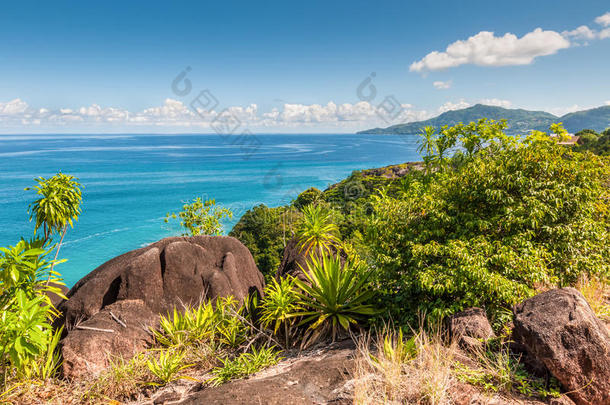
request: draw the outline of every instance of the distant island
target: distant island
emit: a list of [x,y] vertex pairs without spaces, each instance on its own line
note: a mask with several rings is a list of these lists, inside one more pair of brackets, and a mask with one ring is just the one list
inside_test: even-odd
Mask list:
[[395,125],[385,128],[375,128],[358,132],[358,134],[417,134],[424,126],[430,126],[438,128],[446,125],[451,126],[461,122],[466,123],[483,118],[487,118],[497,120],[506,119],[508,123],[508,132],[515,133],[524,133],[532,130],[547,131],[551,123],[561,122],[569,132],[574,133],[584,128],[600,131],[610,127],[610,105],[571,113],[559,117],[545,111],[532,111],[521,109],[508,109],[500,107],[478,104],[468,108],[444,112],[436,117],[427,120]]

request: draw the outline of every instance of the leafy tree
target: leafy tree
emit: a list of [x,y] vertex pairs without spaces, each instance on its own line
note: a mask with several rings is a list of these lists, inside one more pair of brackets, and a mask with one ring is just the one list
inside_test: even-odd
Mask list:
[[312,187],[301,193],[293,203],[294,207],[300,210],[309,205],[318,203],[322,197],[322,193],[318,188]]
[[581,131],[575,134],[580,137],[580,142],[583,144],[579,146],[578,145],[577,150],[587,150],[599,155],[606,156],[610,156],[610,128],[606,129],[606,130],[599,134],[593,130],[587,129]]
[[73,227],[73,222],[78,220],[81,210],[82,194],[81,185],[74,176],[66,175],[60,172],[54,176],[47,179],[43,177],[39,177],[35,179],[38,184],[32,188],[26,188],[26,190],[35,190],[40,197],[29,206],[30,220],[35,219],[35,233],[41,228],[43,229],[43,239],[45,243],[49,242],[55,234],[61,234],[60,240],[56,247],[55,260],[57,258],[66,233],[68,226]]
[[194,199],[192,203],[187,203],[183,205],[183,211],[177,213],[169,213],[166,215],[165,222],[168,223],[170,219],[180,218],[180,224],[187,231],[183,236],[208,235],[218,235],[222,234],[223,228],[221,221],[225,218],[231,219],[233,215],[231,209],[217,207],[214,199],[203,201],[199,197]]
[[[377,285],[384,293],[383,303],[397,320],[410,321],[420,310],[433,317],[441,317],[469,306],[485,306],[493,313],[533,294],[537,286],[572,285],[582,274],[609,277],[608,217],[610,210],[607,185],[610,178],[609,160],[574,152],[559,145],[545,133],[535,132],[522,142],[501,133],[502,123],[481,121],[475,124],[456,126],[460,143],[468,148],[461,164],[441,172],[437,172],[426,186],[419,180],[413,180],[401,196],[392,196],[382,192],[373,202],[374,214],[371,218],[366,239],[371,250]],[[553,127],[554,131],[561,133],[561,127]]]

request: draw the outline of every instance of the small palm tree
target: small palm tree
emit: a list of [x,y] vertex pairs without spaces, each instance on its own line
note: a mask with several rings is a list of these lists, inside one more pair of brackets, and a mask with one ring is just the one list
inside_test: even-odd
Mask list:
[[81,185],[75,177],[60,172],[51,178],[38,177],[34,180],[39,184],[31,188],[26,188],[26,190],[35,190],[40,197],[29,206],[30,220],[35,219],[35,233],[42,227],[44,242],[45,244],[51,240],[54,234],[62,234],[56,249],[55,259],[51,268],[52,273],[54,263],[57,258],[68,227],[72,227],[74,221],[77,221],[81,211],[80,205],[82,200],[82,196]]
[[322,253],[331,251],[331,247],[337,245],[340,241],[338,236],[339,232],[338,227],[332,222],[331,213],[320,205],[309,205],[303,208],[303,218],[297,230],[298,245],[301,252],[304,250],[306,256],[312,249],[315,254],[319,249]]

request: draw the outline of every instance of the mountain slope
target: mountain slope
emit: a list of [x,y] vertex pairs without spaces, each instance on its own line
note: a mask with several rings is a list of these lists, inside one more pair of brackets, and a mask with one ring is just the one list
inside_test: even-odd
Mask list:
[[506,119],[508,123],[508,132],[515,133],[523,133],[535,130],[548,131],[550,124],[557,122],[563,122],[566,129],[573,133],[585,128],[601,131],[610,126],[610,106],[601,107],[593,109],[571,113],[561,117],[542,111],[532,111],[521,109],[508,109],[500,107],[478,104],[471,107],[459,110],[449,111],[428,120],[391,126],[387,128],[377,128],[358,132],[362,134],[417,134],[424,126],[432,126],[438,128],[444,125],[454,125],[460,122],[467,123],[483,118],[487,118],[497,120]]
[[603,106],[597,108],[566,114],[559,119],[563,123],[565,128],[570,132],[574,133],[584,129],[591,129],[600,132],[610,127],[610,106]]

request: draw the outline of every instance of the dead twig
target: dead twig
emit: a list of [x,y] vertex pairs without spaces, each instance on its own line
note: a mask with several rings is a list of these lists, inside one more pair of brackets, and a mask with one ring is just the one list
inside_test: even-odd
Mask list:
[[116,332],[112,329],[106,329],[91,327],[86,326],[82,325],[78,325],[74,327],[77,329],[84,330],[88,330],[102,332],[109,333],[113,333]]
[[112,319],[114,320],[120,325],[124,328],[127,328],[127,325],[121,320],[117,317],[110,311],[109,313]]

